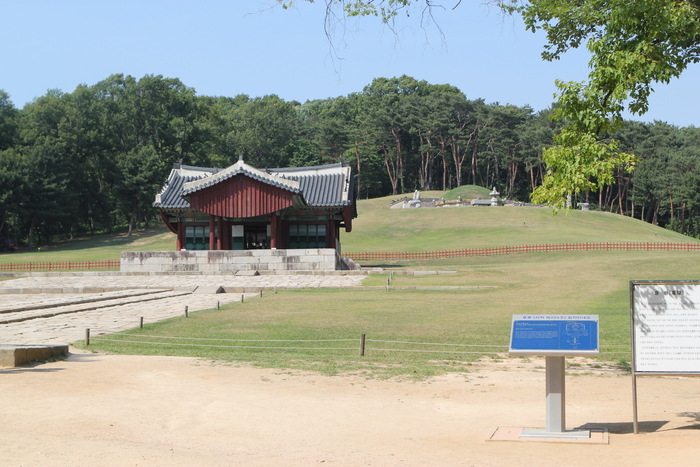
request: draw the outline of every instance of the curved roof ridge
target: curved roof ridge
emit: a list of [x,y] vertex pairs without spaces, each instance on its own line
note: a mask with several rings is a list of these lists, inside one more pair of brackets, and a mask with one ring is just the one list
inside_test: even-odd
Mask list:
[[182,197],[220,183],[239,174],[244,174],[254,179],[267,184],[288,190],[296,193],[300,193],[300,185],[298,181],[292,180],[259,170],[247,164],[242,160],[210,176],[184,184],[182,192]]
[[210,176],[217,169],[213,169],[187,166],[180,166],[176,163],[162,189],[157,193],[153,207],[185,208],[189,206],[180,196],[184,184]]

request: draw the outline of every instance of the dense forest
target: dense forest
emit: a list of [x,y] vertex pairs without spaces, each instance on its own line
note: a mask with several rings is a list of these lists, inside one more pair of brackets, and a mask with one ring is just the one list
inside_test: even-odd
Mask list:
[[[551,120],[552,109],[540,110],[468,99],[456,86],[431,84],[411,77],[376,78],[361,91],[350,95],[302,103],[285,101],[275,95],[222,97],[200,96],[178,79],[149,75],[139,78],[114,74],[93,86],[81,85],[71,93],[52,90],[17,110],[6,92],[0,90],[0,237],[9,236],[30,248],[60,238],[135,228],[159,221],[151,203],[174,163],[224,168],[242,158],[257,168],[317,165],[345,160],[352,163],[357,175],[358,197],[367,198],[424,190],[445,190],[468,184],[497,188],[505,198],[527,202],[533,189],[541,184],[546,170],[541,160],[542,148],[552,144],[552,137],[563,123]],[[700,128],[679,128],[659,121],[652,124],[629,121],[612,137],[621,141],[621,149],[639,156],[636,170],[630,174],[620,170],[615,183],[600,192],[576,194],[574,202],[589,202],[592,208],[631,216],[693,236],[700,236]]]

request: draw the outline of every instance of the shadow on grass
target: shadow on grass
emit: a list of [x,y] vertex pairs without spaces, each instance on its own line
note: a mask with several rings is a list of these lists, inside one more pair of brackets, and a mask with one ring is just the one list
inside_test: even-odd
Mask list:
[[127,236],[127,232],[108,234],[90,238],[84,238],[71,241],[67,241],[63,244],[57,244],[55,251],[80,249],[107,246],[120,246],[130,244],[139,241],[147,240],[161,235],[168,232],[164,227],[148,227],[150,228],[134,232],[131,236]]
[[[112,246],[116,247],[128,245],[137,242],[146,242],[159,236],[170,232],[162,226],[156,226],[133,232],[131,236],[127,236],[127,232],[97,235],[93,237],[81,237],[70,240],[55,241],[50,245],[40,246],[41,250],[50,253],[68,251],[73,251]],[[34,251],[18,250],[17,253],[34,253]]]

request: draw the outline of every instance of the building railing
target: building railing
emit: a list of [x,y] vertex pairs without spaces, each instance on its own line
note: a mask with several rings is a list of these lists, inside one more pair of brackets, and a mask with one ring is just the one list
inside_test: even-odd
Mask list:
[[603,242],[599,243],[569,243],[522,245],[486,248],[477,248],[435,251],[397,252],[344,252],[343,255],[355,261],[392,260],[423,260],[460,257],[502,255],[525,253],[593,251],[700,251],[700,243],[673,243],[641,242],[637,243],[629,242]]
[[53,271],[77,271],[98,269],[107,270],[119,269],[120,265],[120,260],[104,260],[100,261],[80,261],[58,262],[41,262],[19,263],[8,263],[4,264],[0,263],[0,272]]

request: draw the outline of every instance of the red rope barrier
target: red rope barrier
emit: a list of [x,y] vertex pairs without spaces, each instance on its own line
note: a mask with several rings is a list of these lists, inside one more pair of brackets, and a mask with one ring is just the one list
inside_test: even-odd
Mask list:
[[120,266],[120,260],[103,260],[101,261],[59,262],[33,263],[10,263],[0,264],[0,271],[4,272],[23,271],[34,271],[47,270],[51,271],[56,270],[80,270],[103,269],[118,269]]
[[[640,243],[607,242],[603,243],[594,243],[519,245],[502,247],[436,251],[412,252],[367,252],[345,253],[346,256],[356,261],[374,261],[425,259],[432,259],[460,257],[499,255],[506,255],[516,253],[554,252],[561,251],[567,252],[574,251],[640,251],[675,250],[696,251],[700,250],[700,244],[686,243]],[[1,271],[3,265],[0,265]]]

